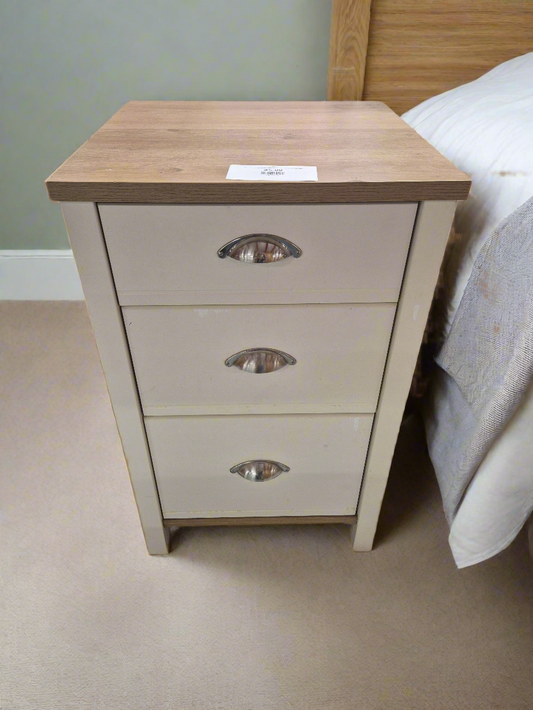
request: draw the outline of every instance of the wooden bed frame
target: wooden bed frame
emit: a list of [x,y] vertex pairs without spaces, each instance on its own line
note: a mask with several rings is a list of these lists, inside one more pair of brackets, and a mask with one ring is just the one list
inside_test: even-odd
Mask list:
[[400,0],[332,0],[332,10],[328,83],[328,100],[368,100],[381,101],[400,114],[433,96],[475,79],[506,60],[533,51],[533,0]]

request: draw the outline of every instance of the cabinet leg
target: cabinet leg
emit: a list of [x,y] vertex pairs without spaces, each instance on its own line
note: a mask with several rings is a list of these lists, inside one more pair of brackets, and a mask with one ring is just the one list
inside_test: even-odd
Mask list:
[[353,550],[357,552],[369,552],[373,549],[374,531],[367,529],[366,534],[363,528],[356,523],[355,525],[351,526],[351,541]]
[[148,552],[151,555],[167,555],[170,551],[170,529],[161,526],[160,528],[153,528],[148,530],[144,530],[145,540]]

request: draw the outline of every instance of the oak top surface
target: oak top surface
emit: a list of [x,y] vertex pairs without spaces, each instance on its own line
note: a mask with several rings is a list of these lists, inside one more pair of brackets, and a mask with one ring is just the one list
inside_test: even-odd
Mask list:
[[[61,201],[172,203],[287,203],[459,200],[467,198],[471,180],[432,147],[391,110],[380,102],[205,102],[131,101],[124,106],[46,180],[50,199]],[[318,167],[318,182],[254,182],[225,180],[230,164],[306,165]]]

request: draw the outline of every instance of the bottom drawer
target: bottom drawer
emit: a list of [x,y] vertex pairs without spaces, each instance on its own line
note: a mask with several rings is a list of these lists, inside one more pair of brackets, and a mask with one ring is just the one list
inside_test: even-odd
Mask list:
[[[288,415],[147,417],[145,422],[164,518],[272,516],[349,515],[355,513],[372,423],[373,415]],[[235,466],[248,461],[265,461],[283,464],[282,469],[272,465],[245,464],[241,470],[247,477],[229,471]]]

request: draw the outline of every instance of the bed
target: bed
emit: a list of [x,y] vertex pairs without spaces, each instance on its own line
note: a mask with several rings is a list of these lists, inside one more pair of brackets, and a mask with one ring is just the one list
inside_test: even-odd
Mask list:
[[[450,0],[413,2],[409,0],[334,0],[332,14],[328,98],[334,100],[366,99],[383,101],[474,180],[471,195],[458,209],[455,225],[456,238],[451,240],[443,266],[439,300],[434,311],[441,319],[431,325],[443,343],[452,336],[458,310],[465,308],[465,289],[472,289],[473,271],[496,228],[533,196],[533,2],[512,0],[506,2]],[[493,436],[463,490],[458,504],[451,505],[448,494],[455,475],[448,442],[465,431],[460,419],[470,414],[454,382],[442,365],[434,370],[423,408],[429,450],[442,491],[444,506],[450,525],[450,545],[458,568],[481,562],[499,552],[512,541],[533,511],[533,383],[521,389],[518,404]]]

